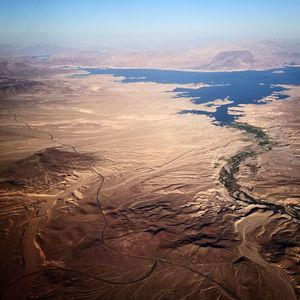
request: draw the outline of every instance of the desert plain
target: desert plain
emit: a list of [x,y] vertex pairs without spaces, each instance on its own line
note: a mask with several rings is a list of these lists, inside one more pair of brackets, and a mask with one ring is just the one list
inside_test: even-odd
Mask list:
[[0,116],[0,182],[1,194],[0,203],[1,295],[3,299],[160,299],[300,299],[300,247],[299,216],[300,192],[299,87],[289,86],[289,99],[282,101],[269,101],[257,110],[257,105],[246,105],[238,108],[242,115],[238,120],[239,126],[217,126],[208,116],[177,113],[182,110],[193,110],[199,107],[187,98],[178,98],[175,90],[179,85],[146,82],[124,83],[121,78],[108,75],[85,75],[83,71],[63,70],[37,77],[1,81]]

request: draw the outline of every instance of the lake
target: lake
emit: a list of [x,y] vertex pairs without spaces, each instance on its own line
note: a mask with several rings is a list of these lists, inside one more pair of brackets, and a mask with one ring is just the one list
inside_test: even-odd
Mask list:
[[178,71],[172,70],[142,69],[95,68],[80,68],[88,72],[92,75],[97,74],[109,74],[118,77],[125,77],[121,81],[125,83],[136,82],[150,82],[170,84],[195,84],[202,83],[210,86],[199,88],[176,88],[172,91],[179,93],[177,97],[191,97],[194,104],[204,104],[218,99],[229,100],[233,103],[226,103],[218,107],[216,112],[208,112],[201,110],[185,110],[178,112],[185,114],[189,113],[196,114],[204,114],[214,119],[219,125],[229,125],[234,122],[238,116],[234,116],[228,113],[228,108],[237,106],[241,104],[253,104],[262,105],[266,103],[259,101],[270,96],[281,101],[289,96],[285,95],[286,88],[277,85],[300,85],[300,67],[285,67],[276,69],[255,71],[211,72]]

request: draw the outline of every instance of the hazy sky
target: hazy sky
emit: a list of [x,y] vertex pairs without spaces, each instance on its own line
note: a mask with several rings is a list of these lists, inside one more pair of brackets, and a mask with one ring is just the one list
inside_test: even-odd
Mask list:
[[171,43],[178,41],[209,39],[300,39],[300,0],[160,0],[22,0],[0,0],[0,43],[29,44],[56,44],[73,46],[77,45],[88,46],[117,46],[154,45],[162,42]]

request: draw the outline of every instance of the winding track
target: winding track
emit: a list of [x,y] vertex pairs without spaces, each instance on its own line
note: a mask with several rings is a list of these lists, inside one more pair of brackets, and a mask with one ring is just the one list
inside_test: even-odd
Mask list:
[[[150,270],[138,278],[127,282],[115,281],[93,275],[74,269],[48,265],[43,267],[39,270],[28,273],[15,279],[0,289],[0,295],[4,292],[26,278],[39,274],[42,274],[46,271],[64,271],[83,276],[113,285],[130,285],[144,280],[150,276],[155,270],[159,262],[165,264],[175,267],[183,268],[200,276],[206,279],[218,288],[231,299],[235,299],[239,300],[241,298],[224,285],[211,277],[193,268],[183,264],[173,263],[173,262],[163,258],[137,255],[132,255],[122,251],[113,248],[105,242],[105,232],[109,224],[105,215],[100,199],[100,194],[106,178],[98,171],[94,168],[95,159],[93,159],[89,167],[92,172],[98,176],[101,181],[97,191],[96,201],[104,220],[104,226],[101,232],[101,240],[105,247],[113,253],[117,255],[121,255],[127,257],[151,261],[153,262]],[[75,146],[62,143],[57,141],[51,133],[40,130],[33,127],[26,122],[20,121],[18,115],[10,110],[8,110],[8,113],[13,116],[16,123],[23,124],[28,130],[38,132],[48,136],[50,140],[54,143],[71,149],[78,154],[81,154]],[[169,164],[187,154],[186,152],[178,157],[161,165],[162,166]]]

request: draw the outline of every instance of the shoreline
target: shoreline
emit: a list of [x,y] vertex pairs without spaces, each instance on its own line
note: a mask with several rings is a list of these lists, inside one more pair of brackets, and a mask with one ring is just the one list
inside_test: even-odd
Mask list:
[[[268,68],[264,68],[244,69],[234,69],[230,70],[224,69],[214,70],[197,69],[192,69],[170,68],[166,68],[144,67],[129,67],[109,66],[105,65],[99,66],[90,66],[80,65],[76,66],[72,65],[58,65],[56,66],[51,67],[54,68],[60,68],[68,70],[68,69],[72,70],[93,69],[110,69],[115,70],[113,69],[132,70],[147,70],[168,71],[184,72],[203,73],[232,73],[237,72],[258,71],[256,72],[262,71],[275,70],[287,68],[289,67],[294,68],[300,68],[300,65],[294,65],[296,66],[290,65],[276,66]],[[87,73],[90,74],[92,73]]]

